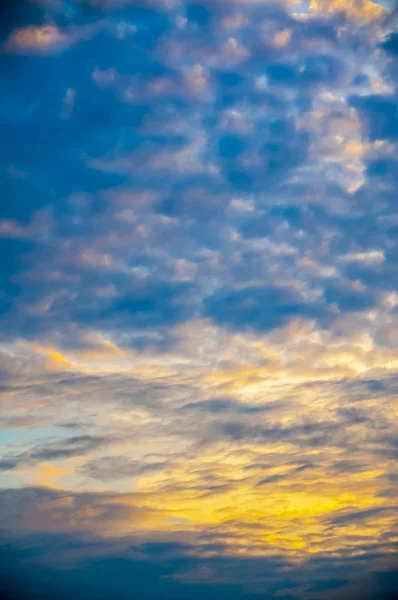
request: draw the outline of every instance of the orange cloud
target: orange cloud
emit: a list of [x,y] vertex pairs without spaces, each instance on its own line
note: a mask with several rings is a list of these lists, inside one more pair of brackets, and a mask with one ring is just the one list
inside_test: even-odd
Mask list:
[[387,14],[387,11],[383,7],[376,3],[369,0],[311,0],[310,10],[325,12],[344,12],[351,18],[361,21],[370,21],[376,19],[378,19]]
[[41,52],[52,51],[58,49],[62,49],[70,43],[71,39],[54,25],[32,26],[34,25],[14,30],[10,35],[6,42],[5,47],[9,52]]

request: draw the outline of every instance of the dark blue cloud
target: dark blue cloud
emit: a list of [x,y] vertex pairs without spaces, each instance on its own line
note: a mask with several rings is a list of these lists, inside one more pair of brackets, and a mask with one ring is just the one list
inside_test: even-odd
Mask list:
[[333,85],[336,84],[343,71],[343,64],[336,58],[326,55],[320,55],[316,56],[307,57],[302,66],[302,80],[305,85],[312,85],[325,83]]
[[0,254],[1,258],[0,265],[0,273],[2,281],[0,297],[2,304],[1,312],[12,306],[12,300],[21,289],[21,284],[15,281],[15,277],[20,271],[26,263],[30,253],[35,248],[35,244],[27,240],[20,240],[5,237],[7,238],[0,238]]
[[398,107],[396,99],[392,99],[388,96],[376,95],[371,95],[367,96],[352,96],[349,103],[358,111],[364,122],[368,134],[371,141],[380,140],[396,140],[398,137]]
[[392,33],[382,45],[382,48],[388,52],[392,53],[393,54],[398,54],[398,33]]
[[316,302],[307,302],[294,290],[286,287],[266,286],[244,288],[235,292],[228,290],[222,290],[205,299],[204,304],[205,315],[209,317],[216,323],[220,325],[226,325],[235,330],[253,329],[259,331],[267,331],[284,325],[291,319],[295,317],[301,317],[317,319],[327,317],[328,309]]
[[376,304],[377,294],[377,290],[371,290],[357,291],[343,282],[339,281],[333,282],[333,281],[325,285],[324,294],[327,304],[336,304],[341,312],[350,312],[361,311],[369,309]]
[[294,86],[297,82],[298,75],[296,66],[282,63],[271,65],[267,68],[266,73],[270,80],[271,84],[276,85],[290,85]]
[[188,4],[186,10],[186,17],[189,22],[200,26],[205,27],[209,25],[213,17],[212,13],[209,8],[202,4],[193,2]]
[[312,586],[310,590],[313,593],[317,593],[344,587],[349,582],[344,579],[337,580],[339,579],[319,579],[321,580],[314,581]]
[[228,182],[237,188],[258,190],[264,185],[275,185],[293,169],[303,163],[307,157],[308,143],[308,134],[304,131],[298,131],[293,121],[286,118],[275,118],[261,124],[261,130],[254,135],[244,135],[228,134],[221,137],[217,142],[219,162],[223,173]]
[[193,285],[182,283],[173,284],[168,282],[159,281],[154,283],[148,282],[137,283],[137,287],[116,302],[113,308],[116,312],[123,313],[125,317],[124,321],[128,323],[130,319],[135,326],[139,328],[152,327],[160,325],[172,325],[180,322],[193,316],[193,306],[183,299],[185,296],[193,291]]
[[393,184],[397,181],[398,174],[397,173],[397,161],[390,157],[385,158],[380,158],[372,160],[368,164],[368,172],[370,176],[380,178],[384,182],[388,183]]

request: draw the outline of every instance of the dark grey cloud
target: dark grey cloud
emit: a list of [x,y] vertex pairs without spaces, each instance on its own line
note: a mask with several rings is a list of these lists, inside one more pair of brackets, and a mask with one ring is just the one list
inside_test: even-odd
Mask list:
[[203,400],[199,402],[193,402],[183,405],[182,409],[192,411],[197,411],[207,413],[210,415],[226,413],[251,414],[263,413],[279,409],[284,406],[283,401],[270,403],[271,404],[252,405],[245,403],[241,403],[235,400],[226,398],[224,399],[217,399]]
[[376,507],[376,508],[359,511],[354,511],[333,517],[330,521],[332,525],[348,525],[355,522],[360,521],[364,521],[380,514],[388,516],[394,516],[394,507],[392,506],[390,507]]
[[82,456],[100,448],[107,444],[109,444],[110,440],[99,436],[81,435],[58,441],[35,445],[19,454],[15,455],[5,455],[0,462],[0,470],[10,470],[22,466],[27,466],[42,462],[61,460],[78,456]]
[[160,456],[152,460],[132,460],[123,456],[103,456],[105,457],[96,458],[87,462],[81,470],[84,474],[95,479],[115,481],[120,478],[132,477],[136,477],[144,474],[164,470],[172,461],[159,460]]

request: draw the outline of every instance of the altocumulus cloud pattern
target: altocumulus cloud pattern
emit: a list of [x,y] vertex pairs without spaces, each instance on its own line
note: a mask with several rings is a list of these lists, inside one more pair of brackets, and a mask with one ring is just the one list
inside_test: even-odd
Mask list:
[[2,596],[31,600],[321,600],[391,600],[398,587],[397,541],[398,289],[398,44],[396,12],[392,3],[364,0],[198,0],[16,0],[3,8],[0,49],[0,245],[1,255],[0,316],[1,456],[0,523]]

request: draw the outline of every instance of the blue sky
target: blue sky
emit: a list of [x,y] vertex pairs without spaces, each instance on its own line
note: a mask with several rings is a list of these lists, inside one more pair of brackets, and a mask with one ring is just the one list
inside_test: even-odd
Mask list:
[[0,253],[0,482],[1,578],[8,597],[46,600],[132,598],[140,600],[222,598],[229,600],[391,600],[398,585],[397,559],[398,273],[398,33],[393,3],[364,0],[217,0],[25,0],[7,5],[0,33]]

